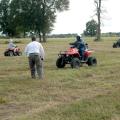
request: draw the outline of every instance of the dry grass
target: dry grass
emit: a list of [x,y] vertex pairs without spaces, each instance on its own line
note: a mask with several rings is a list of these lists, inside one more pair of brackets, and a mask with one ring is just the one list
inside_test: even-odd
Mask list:
[[[119,80],[120,72],[120,53],[119,55],[120,49],[118,48],[116,49],[111,47],[116,38],[105,38],[100,42],[93,42],[92,38],[86,38],[90,48],[91,48],[95,51],[94,55],[95,55],[98,61],[98,65],[95,67],[89,67],[85,65],[79,69],[71,69],[69,65],[64,68],[65,69],[60,69],[56,68],[55,63],[58,56],[56,55],[62,50],[66,50],[69,46],[69,42],[73,41],[73,39],[50,39],[47,43],[43,43],[46,53],[46,58],[44,64],[45,74],[45,78],[43,81],[37,80],[31,80],[30,76],[27,58],[24,54],[18,57],[4,57],[3,53],[7,46],[1,39],[0,52],[0,120],[120,120],[120,102],[119,104],[120,97],[120,78]],[[21,40],[22,42],[18,45],[23,51],[25,46],[29,41],[27,40]]]

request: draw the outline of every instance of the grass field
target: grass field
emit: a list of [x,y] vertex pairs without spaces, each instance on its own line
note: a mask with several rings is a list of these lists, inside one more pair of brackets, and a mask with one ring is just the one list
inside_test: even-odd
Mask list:
[[[56,68],[56,64],[57,54],[62,50],[66,50],[69,46],[69,42],[74,41],[74,38],[64,39],[49,39],[47,43],[43,43],[45,50],[46,54],[46,58],[44,62],[44,72],[45,76],[44,80],[35,80],[31,79],[30,74],[27,58],[24,54],[18,57],[4,57],[3,53],[7,46],[7,44],[4,44],[6,40],[0,40],[0,120],[120,120],[120,48],[112,48],[112,43],[118,38],[110,38],[106,37],[108,38],[103,38],[103,40],[99,42],[95,42],[90,38],[85,38],[90,47],[95,51],[93,55],[97,57],[98,64],[96,67],[89,67],[85,65],[79,69],[72,69],[68,64],[64,69],[60,69]],[[17,45],[24,51],[25,46],[30,40],[21,39],[21,43]]]

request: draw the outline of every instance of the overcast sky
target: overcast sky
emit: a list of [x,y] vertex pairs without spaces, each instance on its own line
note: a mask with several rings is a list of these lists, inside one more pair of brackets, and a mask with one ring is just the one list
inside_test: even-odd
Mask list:
[[[95,0],[70,0],[70,5],[69,10],[64,12],[58,13],[57,12],[57,16],[56,23],[54,25],[54,29],[52,33],[53,34],[61,34],[72,33],[76,33],[80,34],[84,32],[82,31],[86,29],[85,28],[86,22],[87,22],[92,19],[95,13],[94,10],[95,10],[94,1]],[[103,23],[101,28],[102,30],[102,32],[120,32],[120,13],[119,15],[120,7],[120,0],[105,0],[103,3],[103,7],[107,12],[102,15],[103,18],[102,23]],[[96,19],[95,16],[94,18]]]

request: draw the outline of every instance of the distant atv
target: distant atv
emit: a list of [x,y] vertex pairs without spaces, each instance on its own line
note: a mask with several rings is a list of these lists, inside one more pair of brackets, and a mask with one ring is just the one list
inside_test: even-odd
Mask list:
[[113,44],[113,48],[117,48],[120,47],[120,39],[119,39],[114,43]]
[[13,49],[6,49],[4,53],[4,56],[21,56],[22,55],[22,51],[21,53],[20,47],[19,49],[17,46]]
[[66,64],[70,64],[72,68],[78,68],[84,64],[84,63],[88,65],[89,66],[95,66],[97,63],[97,59],[95,57],[91,56],[93,52],[93,51],[86,49],[84,53],[84,60],[82,59],[79,53],[77,48],[71,47],[66,51],[62,52],[61,51],[58,55],[59,57],[56,62],[56,66],[59,68],[64,68]]

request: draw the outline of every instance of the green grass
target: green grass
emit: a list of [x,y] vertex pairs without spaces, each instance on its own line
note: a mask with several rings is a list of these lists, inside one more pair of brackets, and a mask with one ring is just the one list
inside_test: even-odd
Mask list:
[[[62,51],[66,50],[69,46],[69,42],[73,42],[74,38],[64,39],[49,39],[47,43],[43,43],[44,49],[45,47],[46,58],[44,62],[44,73],[45,77],[43,81],[31,79],[30,74],[27,58],[24,54],[18,57],[4,57],[3,53],[7,46],[7,44],[4,44],[6,40],[0,40],[1,45],[0,50],[0,120],[6,120],[4,119],[11,120],[120,120],[120,59],[120,49],[111,48],[113,43],[117,38],[110,38],[106,37],[108,38],[103,38],[103,40],[99,42],[94,42],[92,38],[86,38],[87,43],[88,43],[90,48],[91,48],[95,51],[94,54],[98,61],[98,65],[95,67],[89,67],[85,65],[79,69],[73,69],[68,65],[63,69],[58,69],[55,64],[56,64],[56,59],[58,58],[57,54],[62,50]],[[24,52],[24,49],[29,40],[20,39],[21,43],[17,44]]]

